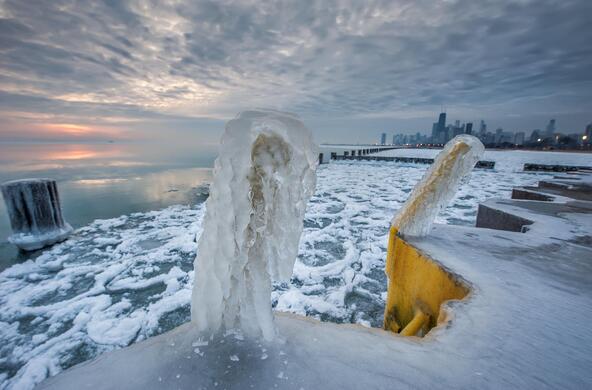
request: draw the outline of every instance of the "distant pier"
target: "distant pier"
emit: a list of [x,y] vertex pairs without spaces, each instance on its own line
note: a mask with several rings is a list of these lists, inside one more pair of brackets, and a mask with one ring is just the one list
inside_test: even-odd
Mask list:
[[[370,161],[390,161],[407,163],[424,164],[432,164],[435,160],[431,158],[407,157],[376,156],[374,155],[350,155],[347,152],[342,155],[338,155],[334,153],[331,155],[331,159],[336,160],[347,160]],[[492,169],[496,166],[494,161],[478,161],[475,167],[478,168],[488,169]]]
[[586,166],[564,165],[555,165],[543,164],[525,163],[523,169],[525,171],[536,171],[559,172],[564,172],[585,171],[592,171],[592,166]]

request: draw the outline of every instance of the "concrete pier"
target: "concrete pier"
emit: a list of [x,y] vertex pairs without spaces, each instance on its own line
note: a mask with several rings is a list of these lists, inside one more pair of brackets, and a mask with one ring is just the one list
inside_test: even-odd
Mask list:
[[[432,164],[435,160],[430,158],[408,157],[402,157],[380,156],[350,156],[347,154],[343,155],[336,155],[331,158],[335,160],[364,161],[390,161],[407,163],[424,164]],[[495,161],[478,161],[475,167],[477,168],[490,169],[495,169]]]
[[592,172],[592,167],[588,166],[559,165],[537,164],[529,163],[525,163],[523,169],[525,171],[541,171],[562,172],[585,171]]
[[[449,300],[441,305],[437,325],[422,339],[351,324],[336,324],[284,313],[276,313],[276,322],[283,342],[266,345],[235,338],[232,334],[225,338],[206,339],[189,323],[163,334],[118,350],[105,353],[93,360],[74,367],[40,384],[39,389],[110,389],[119,388],[145,390],[168,388],[182,389],[213,388],[241,389],[250,388],[312,389],[321,387],[327,389],[389,388],[396,384],[410,388],[477,388],[481,389],[530,388],[549,388],[572,389],[589,388],[592,381],[592,339],[587,336],[592,317],[592,269],[590,263],[592,256],[592,215],[587,209],[590,202],[561,199],[559,203],[502,199],[486,202],[486,206],[531,222],[526,232],[483,229],[467,226],[435,225],[428,237],[405,237],[398,261],[407,262],[411,253],[420,254],[430,268],[439,268],[470,289],[469,299]],[[427,289],[439,289],[438,284],[429,284]]]

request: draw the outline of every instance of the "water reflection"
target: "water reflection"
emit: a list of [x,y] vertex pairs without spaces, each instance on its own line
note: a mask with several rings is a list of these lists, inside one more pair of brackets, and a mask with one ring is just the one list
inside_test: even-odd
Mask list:
[[[96,219],[110,218],[125,214],[159,209],[175,204],[191,204],[203,200],[203,192],[199,189],[211,180],[211,168],[218,148],[214,145],[187,143],[183,144],[137,143],[56,144],[0,143],[0,182],[30,177],[49,177],[57,180],[65,218],[74,228],[83,226]],[[6,240],[11,231],[3,200],[0,204],[0,270],[15,262],[31,257],[31,254],[21,256]]]

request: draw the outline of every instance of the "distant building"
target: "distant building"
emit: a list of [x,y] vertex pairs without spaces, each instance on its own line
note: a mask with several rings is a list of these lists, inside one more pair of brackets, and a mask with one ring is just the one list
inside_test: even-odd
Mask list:
[[546,127],[545,136],[547,138],[553,137],[556,131],[556,121],[555,119],[551,119]]
[[386,133],[382,133],[381,137],[381,141],[380,143],[381,145],[385,145],[386,143]]
[[524,145],[525,139],[525,133],[523,132],[516,132],[514,136],[514,144],[519,146]]
[[467,122],[469,123],[466,123],[465,129],[465,133],[469,135],[473,134],[472,133],[473,123],[471,122]]
[[503,135],[503,129],[501,128],[497,128],[499,129],[496,129],[494,142],[497,146],[498,145],[501,143]]
[[487,126],[483,119],[482,121],[481,119],[480,124],[480,130],[479,132],[484,138],[487,132]]
[[440,143],[444,143],[448,141],[446,122],[446,113],[444,112],[439,114],[438,125],[438,131],[437,138],[438,138],[437,142]]
[[437,143],[438,139],[438,131],[439,127],[438,126],[438,122],[434,122],[432,127],[431,140],[432,143]]
[[538,129],[534,129],[530,136],[530,142],[532,143],[536,143],[541,141],[541,134],[540,136],[541,131]]
[[592,123],[591,123],[589,124],[588,124],[582,137],[582,142],[584,145],[588,145],[592,144],[592,139],[591,141],[592,135]]

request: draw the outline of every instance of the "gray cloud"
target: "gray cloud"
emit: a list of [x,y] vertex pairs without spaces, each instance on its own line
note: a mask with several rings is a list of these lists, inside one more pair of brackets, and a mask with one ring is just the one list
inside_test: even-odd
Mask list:
[[592,31],[589,27],[592,4],[589,0],[495,0],[335,1],[285,2],[247,1],[200,1],[170,2],[139,0],[131,2],[109,1],[101,2],[0,0],[0,108],[6,117],[22,111],[68,116],[73,120],[104,116],[147,120],[175,118],[194,120],[197,127],[204,118],[224,119],[245,108],[263,105],[297,112],[314,125],[321,139],[339,136],[358,141],[361,133],[396,127],[411,131],[428,129],[440,105],[445,104],[453,114],[464,120],[487,119],[508,127],[540,128],[551,114],[561,118],[566,131],[577,131],[592,119]]

